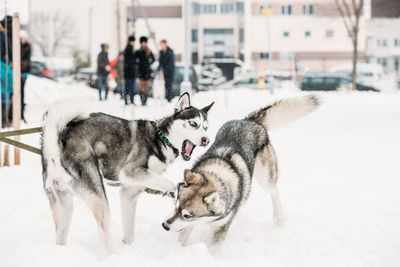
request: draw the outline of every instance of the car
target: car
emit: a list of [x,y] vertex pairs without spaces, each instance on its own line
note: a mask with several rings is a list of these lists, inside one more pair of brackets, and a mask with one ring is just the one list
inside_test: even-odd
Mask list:
[[[344,76],[329,74],[314,74],[312,75],[306,75],[302,80],[300,88],[304,91],[336,91],[342,89],[351,89],[351,80]],[[361,91],[370,91],[379,92],[379,90],[373,87],[364,85],[356,82],[356,90]]]
[[84,81],[89,87],[93,88],[97,88],[97,77],[96,70],[93,68],[82,68],[78,70],[74,76],[74,80],[79,81]]
[[[173,96],[180,96],[180,88],[182,81],[183,83],[184,75],[184,66],[176,63],[175,67],[173,84],[172,85],[173,92]],[[191,65],[189,68],[189,79],[192,85],[192,90],[194,91],[198,91],[198,77],[195,70]],[[157,74],[158,65],[158,61],[157,61],[153,63],[151,67],[153,71],[152,74],[152,80],[154,80]]]
[[[173,95],[176,96],[180,96],[180,88],[182,81],[183,83],[184,75],[184,66],[180,65],[176,65],[175,68],[174,79],[172,87],[173,89]],[[192,89],[197,92],[198,84],[198,78],[196,73],[193,67],[189,67],[189,79],[192,85]]]
[[36,61],[31,61],[31,65],[30,74],[31,74],[38,77],[42,77],[54,80],[54,76],[52,72],[47,66],[44,62]]

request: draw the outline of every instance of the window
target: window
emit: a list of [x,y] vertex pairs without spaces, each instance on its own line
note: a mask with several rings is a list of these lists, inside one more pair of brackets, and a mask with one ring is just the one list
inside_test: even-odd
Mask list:
[[323,84],[323,79],[324,81],[323,77],[315,77],[311,79],[311,84]]
[[196,29],[192,29],[191,34],[191,39],[192,43],[198,43],[198,30]]
[[334,34],[333,30],[326,30],[326,38],[332,38],[333,36],[333,32]]
[[383,68],[386,68],[387,66],[387,58],[377,58],[377,63],[381,65],[382,65]]
[[260,7],[259,14],[264,16],[268,15],[272,15],[272,10],[271,5],[268,5],[266,10],[265,8],[265,5],[261,5]]
[[394,46],[396,47],[400,46],[400,40],[398,39],[394,39]]
[[236,13],[239,14],[244,14],[244,3],[242,2],[237,2],[236,5]]
[[201,12],[201,5],[198,3],[193,3],[192,6],[192,13],[196,15],[200,14]]
[[269,53],[265,52],[261,52],[259,55],[260,59],[269,59]]
[[338,82],[338,78],[330,77],[328,77],[325,79],[327,85],[328,84],[336,84]]
[[313,15],[313,5],[303,5],[303,14],[306,15]]
[[203,5],[202,6],[202,13],[207,14],[215,14],[216,12],[216,4],[205,4]]
[[387,47],[387,40],[385,39],[377,39],[377,47]]
[[291,15],[292,13],[292,6],[290,5],[282,5],[281,8],[281,14],[284,15]]
[[309,31],[305,31],[305,37],[310,37],[311,36],[311,32]]
[[221,6],[221,13],[226,14],[235,12],[234,11],[234,3],[222,3]]
[[400,59],[400,58],[395,58],[394,61],[394,69],[395,71],[399,71]]
[[204,29],[204,34],[233,34],[233,29]]
[[288,38],[290,34],[288,31],[284,31],[283,33],[283,37]]
[[244,43],[244,30],[245,29],[241,28],[239,30],[239,43],[242,44]]
[[341,78],[340,80],[340,84],[343,85],[350,84],[351,81],[350,80],[345,78]]
[[217,45],[225,45],[225,42],[222,40],[214,40],[214,43],[212,44]]

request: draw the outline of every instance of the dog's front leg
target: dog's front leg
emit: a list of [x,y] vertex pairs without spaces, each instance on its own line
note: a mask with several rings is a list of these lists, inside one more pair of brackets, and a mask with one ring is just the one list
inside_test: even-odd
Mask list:
[[183,245],[181,246],[186,246],[188,243],[189,238],[193,228],[191,227],[188,228],[183,230],[179,233],[179,237],[178,239],[181,244]]
[[122,171],[120,178],[121,183],[125,186],[137,186],[156,190],[172,195],[175,189],[175,185],[169,180],[156,173],[153,172],[148,169],[140,167],[133,170],[127,171]]
[[221,248],[226,237],[230,224],[230,222],[227,223],[222,225],[218,225],[212,226],[212,230],[210,238],[207,244],[208,251],[215,256],[217,256],[220,254]]

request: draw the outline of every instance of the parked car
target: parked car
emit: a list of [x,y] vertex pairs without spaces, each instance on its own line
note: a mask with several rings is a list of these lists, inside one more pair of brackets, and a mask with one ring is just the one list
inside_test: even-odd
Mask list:
[[[315,74],[313,75],[307,75],[302,79],[301,86],[301,90],[306,91],[334,91],[342,89],[351,89],[351,79],[339,75],[325,74]],[[379,92],[379,90],[373,87],[364,85],[357,82],[356,86],[356,90],[361,91],[370,91]]]
[[78,70],[74,76],[74,80],[79,81],[84,81],[89,87],[93,88],[97,88],[97,77],[96,70],[93,68],[82,68]]
[[54,77],[52,72],[47,66],[44,62],[36,61],[31,61],[31,67],[30,74],[31,74],[38,77],[42,77],[54,80]]
[[[184,77],[184,66],[180,65],[176,65],[175,68],[174,79],[172,87],[173,87],[173,95],[175,96],[179,96],[180,94],[180,86],[183,81]],[[195,91],[199,90],[198,89],[198,78],[196,73],[193,67],[189,67],[189,79],[192,85],[192,89]]]
[[[179,64],[175,64],[174,80],[172,86],[173,92],[173,96],[180,96],[180,86],[183,80],[184,76],[184,66]],[[190,66],[189,71],[189,79],[192,85],[193,92],[194,91],[198,91],[198,77],[196,73],[196,72],[192,66]],[[151,65],[153,71],[152,76],[153,81],[157,73],[158,65],[158,61],[157,61]]]

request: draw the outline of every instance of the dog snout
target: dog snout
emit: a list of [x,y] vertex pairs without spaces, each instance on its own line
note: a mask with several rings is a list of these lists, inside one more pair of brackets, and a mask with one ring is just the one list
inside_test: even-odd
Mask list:
[[205,137],[202,137],[201,140],[201,142],[203,146],[207,146],[208,145],[210,141],[209,138]]
[[169,231],[170,229],[169,225],[165,222],[164,223],[163,221],[162,226],[166,231]]

